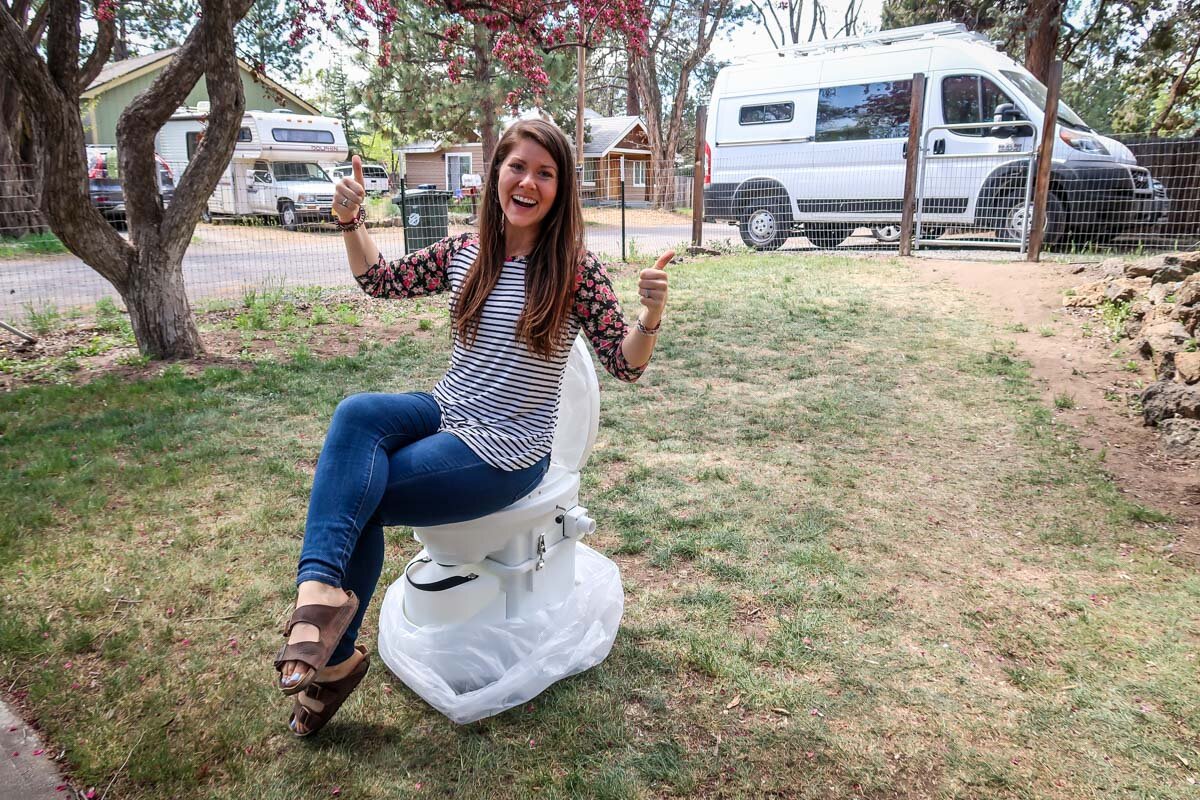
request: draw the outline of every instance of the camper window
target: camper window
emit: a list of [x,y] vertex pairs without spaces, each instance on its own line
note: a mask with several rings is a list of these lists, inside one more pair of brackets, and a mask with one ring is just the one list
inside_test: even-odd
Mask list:
[[246,127],[241,127],[239,130],[237,140],[239,142],[248,142],[252,141],[252,134],[250,128]]
[[252,172],[253,180],[257,183],[268,183],[272,182],[272,177],[269,164],[265,161],[256,161]]
[[819,91],[815,137],[817,142],[898,138],[907,137],[911,88],[911,80],[898,80],[824,88]]
[[317,164],[308,162],[276,162],[274,166],[274,173],[277,181],[318,181],[333,182],[328,176]]
[[751,125],[792,122],[794,115],[794,103],[790,102],[742,106],[739,112],[739,125]]
[[307,143],[320,143],[331,144],[335,141],[332,131],[307,129],[274,128],[271,133],[275,141],[280,142]]
[[[975,75],[958,75],[944,78],[942,82],[942,105],[944,122],[948,124],[989,123],[993,122],[996,106],[1014,101],[989,79]],[[953,131],[956,135],[971,136],[984,136],[990,134],[990,127],[983,127],[973,130],[969,129]]]

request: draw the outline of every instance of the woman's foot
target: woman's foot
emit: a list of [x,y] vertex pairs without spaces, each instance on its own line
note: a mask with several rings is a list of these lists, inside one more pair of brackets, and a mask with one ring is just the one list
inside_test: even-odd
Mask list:
[[[365,649],[356,646],[351,656],[341,663],[332,666],[328,666],[318,671],[315,684],[329,684],[344,679],[352,673],[366,657]],[[312,698],[308,692],[300,692],[296,697],[295,702],[318,713],[324,711],[326,704]],[[298,736],[304,736],[309,733],[309,729],[301,723],[294,712],[290,724],[291,730]]]
[[[348,601],[348,595],[344,590],[316,581],[306,581],[299,584],[296,608],[307,605],[342,606]],[[310,665],[300,661],[288,661],[283,664],[280,673],[280,687],[286,689],[300,684],[311,671]],[[316,642],[320,640],[318,627],[307,623],[298,623],[293,627],[287,643],[291,645],[303,642]],[[350,663],[355,657],[353,656],[344,663]]]

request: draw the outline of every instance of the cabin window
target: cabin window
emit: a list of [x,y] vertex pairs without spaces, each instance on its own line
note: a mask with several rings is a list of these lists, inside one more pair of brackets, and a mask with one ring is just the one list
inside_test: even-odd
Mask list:
[[824,88],[819,90],[815,136],[816,141],[842,141],[902,138],[908,135],[911,80],[897,80]]
[[275,141],[280,142],[305,143],[318,143],[331,144],[335,141],[332,131],[312,129],[272,128],[272,135]]
[[[948,124],[961,124],[993,121],[996,106],[1014,101],[990,80],[984,77],[975,75],[960,75],[945,77],[942,82],[942,107],[944,121]],[[976,129],[967,129],[952,131],[957,135],[978,137],[988,135],[991,129],[983,127]]]
[[643,160],[631,161],[632,182],[634,186],[646,186],[647,162]]
[[595,158],[584,158],[583,182],[587,184],[594,184],[597,178],[599,159]]
[[794,102],[782,102],[780,103],[760,104],[741,107],[739,113],[739,125],[750,125],[784,123],[792,121],[794,117]]
[[467,153],[446,154],[447,190],[454,192],[460,192],[462,188],[462,175],[472,173],[472,155]]

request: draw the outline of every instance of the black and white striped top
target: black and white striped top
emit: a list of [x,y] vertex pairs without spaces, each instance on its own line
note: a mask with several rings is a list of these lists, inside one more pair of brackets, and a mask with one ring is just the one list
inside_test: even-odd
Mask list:
[[[483,308],[475,341],[469,348],[455,330],[450,368],[432,391],[442,411],[441,429],[461,438],[484,462],[508,472],[534,465],[551,451],[561,388],[570,347],[581,328],[605,368],[618,379],[633,382],[645,369],[629,367],[620,348],[628,329],[604,266],[589,251],[580,266],[577,279],[575,310],[552,358],[544,361],[516,339],[516,328],[526,297],[524,258],[506,260],[500,278]],[[364,291],[375,297],[407,298],[450,290],[451,309],[478,251],[477,235],[472,233],[449,238],[389,263],[383,257],[357,280]]]

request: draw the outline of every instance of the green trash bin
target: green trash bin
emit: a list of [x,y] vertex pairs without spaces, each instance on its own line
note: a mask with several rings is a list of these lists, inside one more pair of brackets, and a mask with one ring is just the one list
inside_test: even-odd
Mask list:
[[404,224],[406,251],[411,252],[428,246],[448,236],[448,204],[453,195],[450,191],[417,189],[404,192],[395,196],[392,202],[400,206]]

